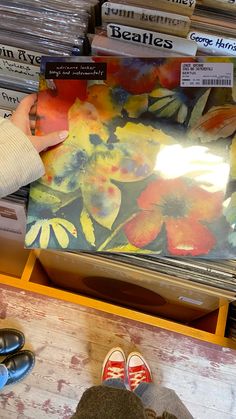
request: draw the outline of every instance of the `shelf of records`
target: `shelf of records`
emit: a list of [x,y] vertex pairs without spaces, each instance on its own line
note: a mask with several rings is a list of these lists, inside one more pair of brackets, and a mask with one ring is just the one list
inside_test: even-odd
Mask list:
[[[236,47],[236,2],[232,0],[158,0],[158,8],[155,0],[136,0],[109,2],[69,0],[0,0],[0,116],[9,117],[20,101],[27,93],[38,91],[40,74],[40,90],[47,90],[50,83],[44,78],[45,62],[49,62],[53,74],[55,62],[62,68],[64,62],[70,70],[75,62],[77,71],[84,71],[82,65],[87,62],[89,71],[98,70],[102,74],[108,65],[114,109],[102,79],[88,83],[91,101],[99,113],[105,110],[110,119],[97,126],[89,148],[100,145],[106,136],[107,127],[114,116],[124,144],[126,140],[126,132],[119,124],[119,117],[126,118],[129,129],[135,129],[137,118],[141,117],[136,134],[142,139],[144,126],[153,137],[152,146],[155,145],[158,128],[164,128],[165,150],[175,147],[182,150],[182,146],[172,140],[173,130],[177,127],[178,135],[194,128],[198,119],[206,125],[219,117],[226,106],[225,120],[229,120],[232,131],[225,129],[224,139],[229,138],[231,143],[230,160],[235,152],[233,137],[235,133],[235,89],[234,82]],[[236,299],[235,260],[209,260],[194,258],[165,257],[156,255],[108,252],[103,252],[105,246],[100,246],[100,252],[90,253],[87,244],[95,241],[92,218],[97,222],[97,236],[102,230],[102,224],[91,208],[92,219],[87,211],[81,211],[79,223],[88,225],[79,238],[86,245],[79,254],[55,252],[48,250],[36,251],[23,249],[26,222],[25,215],[29,191],[27,186],[0,203],[0,241],[2,240],[0,264],[0,282],[85,305],[125,316],[227,346],[231,346],[234,335],[234,309],[231,303],[227,332],[232,339],[224,337],[229,303]],[[68,244],[68,235],[74,240],[75,235],[70,222],[64,219],[64,224],[57,223],[44,228],[49,242]],[[63,87],[64,80],[55,80],[55,86],[63,92],[67,91],[71,112],[77,114],[79,130],[86,131],[80,119],[80,111],[73,104],[77,98],[73,83],[79,88],[81,101],[86,81],[74,80],[68,89]],[[38,113],[46,106],[48,112],[45,118],[38,118],[47,130],[53,123],[54,96],[47,102],[39,103]],[[89,54],[105,56],[121,56],[121,61],[107,62],[98,57],[95,67]],[[208,218],[198,227],[208,233],[209,246],[205,248],[206,254],[216,241],[203,223],[209,221],[210,214],[206,214]],[[35,217],[36,231],[32,240],[34,225],[30,226],[30,241],[40,247],[38,221]],[[53,177],[55,189],[76,187],[73,183],[63,184],[63,177]],[[225,164],[219,165],[219,151],[206,140],[216,159],[210,166],[222,168]],[[117,194],[117,187],[113,184],[124,181],[121,175],[113,182],[108,181],[108,192]],[[37,200],[48,190],[46,183],[35,192]],[[79,155],[75,163],[85,164],[88,150]],[[143,189],[147,178],[150,174],[138,175]],[[152,151],[151,145],[146,144],[145,151],[149,162]],[[128,182],[120,189],[126,198],[129,190]],[[155,126],[155,130],[147,126],[147,115]],[[225,141],[218,143],[226,157]],[[126,235],[137,244],[130,228]],[[147,63],[143,68],[141,60],[135,57],[146,57]],[[69,189],[69,203],[73,202],[73,191]],[[205,120],[216,106],[212,120]],[[211,129],[216,138],[221,126],[216,125],[218,130]],[[57,197],[53,192],[50,203],[55,204]],[[122,58],[131,57],[127,68]],[[118,79],[119,89],[113,85],[114,76]],[[231,207],[232,199],[228,211],[228,218],[232,221]],[[103,105],[97,100],[99,95],[105,99]],[[155,74],[159,77],[160,85],[156,86]],[[220,242],[220,229],[214,224]],[[62,115],[62,124],[68,116],[66,107],[66,115]],[[200,156],[205,161],[204,146]],[[112,144],[108,144],[110,150],[117,148]],[[134,80],[134,86],[130,89],[130,80]],[[111,69],[118,69],[118,73],[114,75]],[[121,145],[118,154],[123,154]],[[171,123],[166,125],[166,117]],[[160,238],[164,236],[162,227]],[[70,267],[66,273],[64,266]],[[117,232],[113,229],[111,237]],[[40,224],[41,234],[44,227]],[[53,75],[49,79],[54,83]]]
[[0,201],[0,283],[21,289],[60,299],[129,318],[138,321],[227,347],[236,348],[235,337],[236,262],[231,260],[225,261],[208,261],[201,259],[162,258],[148,255],[97,253],[84,252],[77,253],[47,250],[28,250],[24,248],[24,243],[26,216],[26,197],[28,192],[27,188],[20,193],[12,195]]

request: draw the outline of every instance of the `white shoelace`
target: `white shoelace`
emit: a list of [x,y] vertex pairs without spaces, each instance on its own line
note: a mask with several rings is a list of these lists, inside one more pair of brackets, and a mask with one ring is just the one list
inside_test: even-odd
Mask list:
[[130,375],[130,381],[132,385],[132,387],[136,387],[135,388],[141,383],[139,382],[146,380],[146,376],[145,371],[140,371],[142,372],[132,372],[128,375]]
[[123,378],[124,374],[124,368],[114,367],[109,367],[107,372],[107,376],[109,376],[109,378]]

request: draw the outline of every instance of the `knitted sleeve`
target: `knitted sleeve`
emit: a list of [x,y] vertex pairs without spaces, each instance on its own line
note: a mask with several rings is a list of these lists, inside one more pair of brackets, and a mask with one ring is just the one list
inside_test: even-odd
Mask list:
[[12,123],[7,119],[0,118],[0,198],[9,194],[17,190],[22,186],[34,181],[44,174],[44,166],[38,153],[31,143],[26,135]]
[[140,398],[132,392],[127,390],[99,385],[101,386],[93,386],[84,392],[79,403],[75,414],[70,419],[146,419],[145,411]]

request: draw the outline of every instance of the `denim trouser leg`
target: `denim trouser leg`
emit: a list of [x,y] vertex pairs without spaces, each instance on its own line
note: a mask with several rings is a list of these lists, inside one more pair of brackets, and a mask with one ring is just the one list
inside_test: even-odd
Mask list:
[[156,394],[155,389],[155,385],[152,383],[141,382],[134,391],[135,394],[140,398],[141,398],[143,405],[146,408],[151,408],[155,399]]
[[102,385],[109,386],[107,387],[112,387],[122,389],[126,389],[125,385],[123,381],[124,380],[113,378],[112,379],[108,379],[104,381],[103,381]]
[[5,365],[0,364],[0,389],[2,389],[5,385],[8,379],[8,371],[6,367],[5,366]]

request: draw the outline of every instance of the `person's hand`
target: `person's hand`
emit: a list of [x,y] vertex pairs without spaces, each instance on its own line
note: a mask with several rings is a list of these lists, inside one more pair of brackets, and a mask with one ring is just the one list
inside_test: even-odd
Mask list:
[[37,94],[31,94],[22,99],[22,100],[15,111],[11,117],[11,122],[25,133],[28,137],[32,144],[39,153],[44,150],[48,148],[58,144],[66,139],[68,135],[68,131],[61,131],[53,132],[47,135],[43,136],[34,136],[31,131],[35,126],[35,119],[32,120],[32,116],[34,115],[36,110]]

